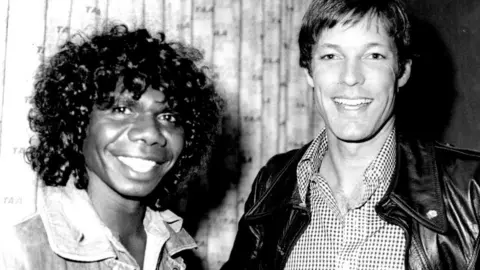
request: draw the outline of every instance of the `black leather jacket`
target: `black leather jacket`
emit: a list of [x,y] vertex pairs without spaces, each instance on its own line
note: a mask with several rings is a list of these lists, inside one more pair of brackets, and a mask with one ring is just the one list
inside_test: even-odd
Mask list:
[[[377,214],[387,222],[400,226],[405,232],[406,242],[405,269],[421,269],[480,269],[480,262],[476,262],[480,250],[479,235],[480,211],[480,153],[468,150],[462,150],[432,142],[425,142],[397,135],[397,148],[396,167],[392,182],[386,194],[376,207]],[[308,147],[306,144],[303,148],[275,156],[260,170],[253,184],[251,192],[245,205],[245,212],[239,223],[238,231],[230,257],[222,269],[284,269],[288,257],[294,245],[309,223],[311,215],[308,204],[302,206],[298,191],[296,173],[297,164]]]

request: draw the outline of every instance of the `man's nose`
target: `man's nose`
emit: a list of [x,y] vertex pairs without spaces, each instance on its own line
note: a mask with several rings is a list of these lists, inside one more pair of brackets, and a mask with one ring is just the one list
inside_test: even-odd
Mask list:
[[164,146],[166,143],[166,139],[161,132],[161,127],[154,116],[148,114],[146,115],[141,115],[137,117],[131,128],[128,133],[129,139],[133,142],[141,142],[147,145],[151,146],[155,145]]
[[363,68],[360,61],[356,59],[350,59],[352,60],[347,60],[344,64],[342,71],[341,78],[341,82],[349,86],[353,86],[359,84],[363,84],[363,83],[365,79],[363,71]]

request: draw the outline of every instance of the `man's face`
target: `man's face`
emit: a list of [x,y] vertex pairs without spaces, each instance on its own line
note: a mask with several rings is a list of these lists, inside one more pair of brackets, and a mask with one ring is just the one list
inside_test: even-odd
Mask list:
[[84,141],[83,148],[89,179],[89,186],[96,180],[95,186],[101,185],[123,197],[144,197],[151,193],[165,175],[172,167],[179,157],[184,145],[184,130],[176,121],[177,117],[174,112],[170,111],[165,101],[165,97],[162,92],[149,88],[138,101],[134,100],[128,92],[120,95],[112,108],[105,110],[94,109],[91,115],[87,136]]
[[323,31],[312,54],[311,75],[306,70],[308,82],[314,89],[320,112],[329,133],[341,141],[358,142],[367,140],[373,137],[383,128],[393,128],[394,120],[392,116],[396,91],[407,82],[410,72],[410,61],[405,67],[403,74],[399,74],[399,68],[396,48],[393,40],[386,32],[380,20],[364,18],[354,25],[338,23],[335,27]]

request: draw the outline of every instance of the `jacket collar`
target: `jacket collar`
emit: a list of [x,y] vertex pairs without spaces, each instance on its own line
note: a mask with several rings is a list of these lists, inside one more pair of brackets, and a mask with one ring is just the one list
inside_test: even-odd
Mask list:
[[[97,261],[117,257],[117,252],[127,252],[125,249],[98,217],[85,190],[80,190],[75,187],[71,177],[66,186],[45,186],[41,187],[39,206],[40,215],[44,224],[50,246],[54,252],[65,258],[85,262]],[[183,250],[196,247],[195,240],[182,229],[182,219],[168,210],[161,212],[155,211],[148,208],[144,220],[144,225],[148,235],[153,237],[153,240],[166,245],[167,252],[171,255]]]
[[415,139],[404,134],[397,134],[397,156],[396,169],[392,183],[386,195],[378,205],[385,205],[387,198],[397,203],[405,212],[427,228],[439,233],[445,233],[447,230],[447,220],[445,206],[442,193],[442,189],[441,172],[437,166],[434,142]]
[[[269,175],[267,180],[266,178],[262,178],[262,181],[269,181],[268,186],[268,190],[261,195],[261,196],[245,215],[245,219],[255,219],[258,217],[269,215],[284,204],[296,207],[305,208],[305,205],[302,200],[298,188],[296,170],[299,162],[311,143],[311,142],[298,149],[273,157],[259,173],[274,173],[273,175]],[[262,185],[266,185],[268,183],[262,183]],[[260,175],[256,177],[262,177]]]
[[[426,227],[440,233],[447,232],[447,221],[445,207],[443,200],[441,184],[435,158],[434,142],[425,142],[407,137],[397,133],[397,149],[396,166],[391,185],[379,205],[387,206],[389,201],[394,201],[401,209]],[[270,184],[268,190],[263,194],[246,214],[246,219],[252,219],[270,214],[282,205],[293,205],[302,208],[300,196],[298,191],[296,169],[299,162],[311,143],[290,154],[288,159],[278,159],[283,160],[282,164],[274,164],[269,166],[280,166],[286,164],[283,168],[274,170],[274,174],[269,177]],[[271,162],[276,162],[274,157]]]

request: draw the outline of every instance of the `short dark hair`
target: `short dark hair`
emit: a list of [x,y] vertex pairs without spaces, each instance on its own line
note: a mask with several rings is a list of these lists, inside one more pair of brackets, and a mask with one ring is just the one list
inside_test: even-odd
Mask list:
[[76,178],[76,188],[85,189],[88,184],[85,161],[82,151],[83,143],[90,120],[90,114],[95,106],[102,109],[108,109],[113,106],[119,80],[124,90],[131,93],[137,101],[149,86],[164,93],[171,109],[179,113],[181,120],[180,124],[184,129],[185,144],[181,155],[172,169],[160,183],[161,187],[151,195],[156,203],[159,198],[177,192],[181,181],[188,181],[203,168],[210,153],[215,137],[218,132],[223,102],[214,89],[214,84],[207,74],[205,67],[197,64],[204,58],[199,50],[178,42],[166,42],[164,33],[158,33],[158,37],[154,37],[145,29],[130,31],[125,25],[114,25],[87,37],[75,34],[74,38],[80,37],[81,42],[68,41],[60,47],[58,52],[39,67],[36,75],[32,100],[33,105],[28,117],[31,129],[36,133],[36,143],[32,143],[26,152],[26,156],[32,167],[44,183],[51,186],[65,185],[72,174]]
[[402,0],[313,0],[310,4],[303,18],[298,40],[300,51],[300,57],[299,62],[301,67],[308,69],[310,72],[313,51],[323,30],[333,28],[337,23],[350,24],[355,24],[365,17],[376,18],[380,19],[384,24],[387,34],[393,38],[396,46],[400,65],[403,66],[411,57],[410,41],[411,35],[411,27],[405,4]]

